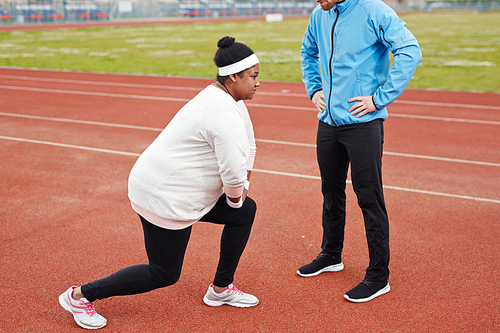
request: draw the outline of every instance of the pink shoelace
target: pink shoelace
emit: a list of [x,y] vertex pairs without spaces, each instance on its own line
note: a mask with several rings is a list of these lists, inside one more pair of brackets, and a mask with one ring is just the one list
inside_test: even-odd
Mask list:
[[238,289],[233,285],[229,290],[228,288],[228,291],[238,295],[243,295],[243,292]]
[[90,316],[94,316],[92,315],[96,314],[94,306],[92,302],[86,302],[82,300],[83,304],[85,307],[85,312]]

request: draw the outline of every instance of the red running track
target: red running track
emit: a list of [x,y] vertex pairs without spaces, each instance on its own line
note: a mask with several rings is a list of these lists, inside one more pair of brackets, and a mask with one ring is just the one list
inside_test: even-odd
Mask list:
[[[181,278],[176,285],[141,295],[111,298],[95,302],[97,311],[109,320],[103,331],[114,332],[498,332],[500,328],[500,278],[500,227],[500,94],[408,90],[389,108],[390,116],[385,123],[384,183],[391,228],[391,292],[365,304],[348,303],[342,295],[362,280],[368,259],[362,219],[352,188],[348,186],[347,225],[344,256],[345,271],[301,279],[294,271],[317,255],[321,240],[321,195],[314,147],[317,122],[316,113],[301,84],[263,82],[254,99],[248,103],[259,147],[250,190],[259,207],[252,235],[237,272],[235,284],[243,290],[254,294],[262,301],[255,308],[208,307],[201,301],[216,269],[221,227],[205,223],[195,223]],[[0,136],[2,272],[0,278],[3,311],[0,321],[0,332],[81,332],[69,313],[61,309],[56,298],[68,287],[98,279],[128,265],[146,262],[141,226],[127,199],[127,176],[134,162],[181,106],[213,80],[151,76],[118,75],[0,68]]]

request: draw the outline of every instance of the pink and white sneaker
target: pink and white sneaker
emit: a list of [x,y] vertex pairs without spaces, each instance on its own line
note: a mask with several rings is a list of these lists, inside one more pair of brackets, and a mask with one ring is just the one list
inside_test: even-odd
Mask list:
[[245,293],[236,288],[233,284],[230,284],[227,289],[220,293],[215,292],[212,283],[209,287],[207,292],[204,297],[204,303],[210,306],[220,306],[225,304],[237,307],[249,307],[256,306],[259,302],[258,298],[250,294]]
[[59,296],[59,302],[62,307],[69,312],[73,314],[74,319],[79,326],[86,329],[98,329],[103,327],[107,325],[107,320],[100,315],[96,313],[92,302],[89,302],[84,298],[77,300],[72,297],[73,290],[78,287],[72,285],[69,289]]

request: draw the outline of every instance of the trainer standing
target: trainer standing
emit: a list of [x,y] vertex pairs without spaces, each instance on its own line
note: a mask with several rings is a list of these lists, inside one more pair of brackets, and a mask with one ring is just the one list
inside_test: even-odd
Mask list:
[[[383,121],[389,116],[386,107],[404,91],[421,59],[421,53],[417,40],[394,11],[380,0],[315,0],[320,5],[314,9],[304,36],[301,51],[301,64],[304,82],[308,95],[318,110],[317,157],[322,180],[323,206],[322,222],[323,230],[322,250],[312,262],[300,268],[297,272],[302,277],[314,276],[324,272],[339,271],[344,268],[341,257],[344,239],[346,196],[345,192],[349,163],[351,164],[351,179],[364,219],[370,262],[362,282],[344,295],[347,300],[354,302],[365,302],[390,291],[389,280],[389,225],[383,193],[381,167],[383,144]],[[390,67],[390,52],[394,57],[394,62]]]
[[214,279],[204,297],[204,302],[210,306],[229,305],[239,307],[249,307],[257,305],[259,301],[255,296],[241,292],[232,284],[237,266],[248,241],[256,212],[256,204],[247,194],[256,148],[253,127],[244,100],[252,99],[259,85],[259,60],[250,48],[231,37],[225,37],[219,40],[214,60],[219,69],[216,82],[208,86],[183,107],[178,112],[162,132],[137,160],[130,173],[128,187],[132,207],[139,215],[143,227],[145,245],[149,263],[127,267],[107,277],[78,287],[72,286],[59,296],[59,302],[64,309],[72,313],[77,324],[84,328],[93,329],[104,327],[108,321],[95,312],[93,304],[95,300],[121,295],[139,294],[174,284],[179,279],[185,253],[193,224],[199,220],[225,225],[221,237],[219,262]]

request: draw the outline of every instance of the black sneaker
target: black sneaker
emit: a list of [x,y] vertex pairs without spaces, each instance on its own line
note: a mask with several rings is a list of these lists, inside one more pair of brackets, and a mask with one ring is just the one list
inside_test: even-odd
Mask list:
[[340,257],[336,257],[324,252],[320,252],[316,258],[310,263],[301,267],[297,270],[297,274],[303,277],[310,277],[318,275],[324,272],[335,272],[343,270],[344,266],[342,262]]
[[379,282],[372,282],[363,280],[360,284],[351,290],[347,292],[344,296],[346,299],[352,302],[365,302],[369,301],[390,291],[390,286],[387,281]]

